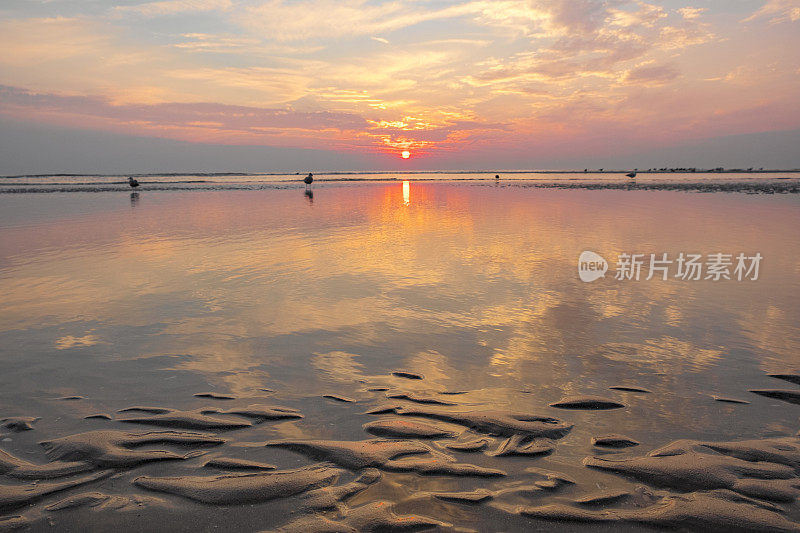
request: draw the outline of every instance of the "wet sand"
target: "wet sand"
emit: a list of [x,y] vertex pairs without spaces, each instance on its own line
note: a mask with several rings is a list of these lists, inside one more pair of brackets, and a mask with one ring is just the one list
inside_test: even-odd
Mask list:
[[[302,190],[140,192],[137,201],[115,192],[0,195],[0,525],[0,531],[163,531],[277,531],[649,531],[655,529],[699,531],[800,531],[800,411],[800,282],[798,276],[800,205],[797,195],[695,194],[662,190],[598,190],[432,183],[377,184],[317,186],[312,203]],[[759,281],[616,281],[612,275],[587,285],[577,278],[576,259],[587,248],[609,259],[620,253],[760,253],[765,257]]]

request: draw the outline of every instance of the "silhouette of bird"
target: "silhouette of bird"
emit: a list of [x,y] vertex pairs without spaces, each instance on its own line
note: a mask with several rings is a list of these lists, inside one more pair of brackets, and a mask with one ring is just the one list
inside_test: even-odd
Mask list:
[[313,182],[313,177],[312,173],[309,173],[303,180],[307,187],[309,185]]
[[135,179],[131,177],[129,177],[128,180],[129,185],[133,188],[135,188],[139,186],[139,182]]
[[634,169],[633,171],[626,174],[627,177],[631,178],[635,178],[637,174],[637,169]]

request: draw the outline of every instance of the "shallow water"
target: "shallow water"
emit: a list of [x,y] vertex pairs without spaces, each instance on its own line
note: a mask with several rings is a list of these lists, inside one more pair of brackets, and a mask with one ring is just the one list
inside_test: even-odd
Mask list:
[[[597,172],[587,172],[540,171],[452,172],[385,172],[373,173],[361,172],[315,173],[314,180],[318,183],[375,183],[396,181],[423,182],[452,182],[556,188],[608,188],[718,191],[800,193],[800,171],[774,171],[752,172],[745,171],[639,172],[633,181],[626,176],[627,170]],[[260,190],[282,188],[294,188],[306,174],[292,174],[134,174],[143,190]],[[0,176],[0,194],[17,193],[100,192],[131,190],[127,181],[129,175],[34,175]]]
[[[800,197],[794,195],[703,194],[657,190],[570,190],[414,181],[406,183],[316,184],[311,197],[298,188],[245,191],[153,191],[0,195],[0,417],[40,416],[29,431],[0,430],[0,451],[39,465],[55,459],[38,443],[93,430],[200,432],[226,440],[221,446],[137,445],[136,450],[170,450],[188,459],[127,465],[98,463],[93,451],[64,457],[64,461],[93,461],[91,471],[108,471],[110,476],[46,496],[30,505],[0,507],[0,517],[21,515],[34,530],[159,530],[166,520],[174,530],[270,530],[304,517],[303,492],[266,501],[236,500],[212,504],[171,491],[156,491],[140,476],[217,476],[227,472],[201,466],[212,458],[239,458],[289,469],[335,460],[335,453],[311,458],[294,448],[262,446],[266,441],[308,439],[342,441],[374,439],[361,425],[379,420],[425,423],[458,438],[408,439],[466,463],[506,473],[501,477],[463,476],[379,465],[382,477],[322,516],[339,521],[369,502],[388,501],[396,514],[422,516],[459,527],[483,531],[552,530],[551,520],[520,515],[519,509],[558,503],[576,507],[576,500],[607,489],[630,492],[628,499],[606,505],[611,509],[637,509],[688,490],[582,466],[584,457],[638,458],[674,440],[731,441],[795,436],[798,405],[748,392],[752,389],[798,389],[797,385],[766,375],[800,368]],[[613,271],[619,253],[670,254],[762,254],[758,280],[615,280]],[[556,418],[574,427],[543,455],[495,455],[508,436],[440,418],[441,412],[515,412]],[[233,411],[255,404],[297,409],[305,418],[262,421],[229,413],[210,416],[250,427],[196,429],[156,420],[169,414],[117,411],[134,406]],[[121,510],[102,503],[48,511],[50,505],[86,491],[138,499]],[[596,252],[612,263],[606,278],[584,284],[577,276],[577,258],[584,249]],[[568,396],[598,396],[625,405],[613,410],[568,410],[549,406]],[[576,482],[553,490],[517,491],[537,480],[530,467],[561,473]],[[492,500],[475,505],[443,500],[430,494],[480,489],[492,491]],[[591,437],[620,433],[641,444],[620,450],[592,447]],[[455,452],[446,444],[487,437],[488,449],[475,453]],[[560,517],[558,528],[617,530],[621,524],[589,524]],[[364,413],[385,404],[420,410],[415,416]],[[794,503],[766,498],[799,523],[800,512]],[[338,485],[348,483],[363,470],[340,464]],[[29,482],[5,475],[0,462],[0,486],[17,487]],[[399,369],[422,375],[421,381],[391,375]],[[642,387],[650,394],[608,389],[618,385]],[[744,405],[714,401],[712,395],[748,401]],[[205,391],[230,396],[228,400],[194,396]],[[413,399],[454,404],[420,404]],[[103,413],[114,420],[85,417]],[[643,528],[635,519],[623,525]]]

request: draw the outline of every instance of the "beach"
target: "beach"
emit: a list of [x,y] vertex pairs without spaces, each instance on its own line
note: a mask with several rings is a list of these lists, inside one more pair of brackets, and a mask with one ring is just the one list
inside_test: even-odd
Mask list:
[[[573,174],[469,179],[450,175],[322,176],[306,189],[296,176],[145,176],[134,193],[119,176],[1,178],[0,191],[0,531],[19,527],[37,531],[160,531],[274,531],[431,530],[452,531],[646,531],[663,528],[696,531],[800,531],[800,440],[797,436],[800,398],[800,202],[797,173],[773,174],[640,176],[635,179]],[[731,255],[728,279],[685,279],[675,274],[680,254]],[[585,283],[579,276],[579,256],[591,250],[609,264],[604,277]],[[626,254],[644,258],[640,279],[617,277],[618,259]],[[738,255],[762,258],[757,272],[734,272]],[[647,280],[650,255],[673,262]]]

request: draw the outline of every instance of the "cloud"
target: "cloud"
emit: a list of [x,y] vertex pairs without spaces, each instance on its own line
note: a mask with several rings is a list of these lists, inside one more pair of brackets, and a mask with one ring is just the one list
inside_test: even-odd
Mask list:
[[304,112],[287,109],[275,109],[228,105],[213,103],[175,103],[114,105],[106,98],[95,96],[68,96],[49,93],[38,93],[11,86],[0,86],[0,112],[13,116],[49,118],[61,123],[63,119],[88,121],[115,131],[128,131],[130,127],[151,133],[170,132],[195,133],[194,138],[213,133],[217,138],[241,139],[250,136],[253,140],[269,132],[278,135],[300,129],[309,137],[326,137],[325,131],[342,132],[364,130],[368,125],[366,120],[358,115],[325,111]]
[[[447,4],[443,7],[437,2],[398,0],[376,3],[365,0],[334,0],[300,1],[270,0],[246,8],[233,17],[243,26],[281,41],[337,39],[368,35],[385,34],[425,22],[455,19],[472,22],[480,26],[498,27],[528,35],[543,37],[591,32],[603,26],[609,15],[608,0],[481,0]],[[646,4],[641,4],[645,10],[652,9]]]
[[[108,49],[111,40],[105,35],[96,31],[92,24],[88,21],[77,18],[59,17],[47,17],[49,18],[5,19],[0,18],[0,49],[7,52],[0,55],[0,64],[30,66],[51,62],[57,63],[78,56],[97,56],[98,50]],[[13,49],[14,53],[7,53]]]
[[[23,119],[194,141],[383,151],[409,147],[428,153],[486,150],[547,136],[579,144],[608,130],[622,131],[626,124],[635,124],[639,133],[655,123],[683,131],[706,124],[705,118],[769,100],[777,107],[795,102],[797,65],[791,53],[797,40],[770,31],[749,35],[746,43],[733,29],[718,24],[725,7],[696,8],[659,0],[335,0],[160,1],[143,3],[71,18],[6,18],[0,22],[0,49],[13,51],[0,56],[0,83],[8,86],[0,96],[0,112]],[[752,73],[742,65],[769,65],[769,77]],[[641,92],[655,98],[639,105],[630,99]],[[790,10],[761,15],[765,20],[792,15]],[[671,120],[688,102],[694,102],[679,122]],[[163,22],[149,18],[180,14]],[[696,55],[689,47],[707,43]]]
[[689,20],[694,20],[700,17],[708,9],[702,8],[689,7],[685,7],[677,10],[677,11],[684,19]]
[[36,119],[63,125],[78,122],[88,127],[121,133],[143,134],[175,139],[226,144],[261,144],[290,146],[302,143],[305,147],[376,150],[380,148],[421,150],[435,143],[443,150],[455,144],[469,131],[477,132],[506,129],[503,124],[464,120],[444,120],[433,123],[414,117],[395,122],[368,120],[357,114],[325,111],[299,111],[291,108],[276,109],[206,103],[116,104],[100,96],[70,96],[28,91],[17,87],[0,85],[0,114],[18,118]]
[[658,65],[646,64],[632,69],[627,72],[624,77],[624,81],[627,83],[654,86],[663,85],[676,79],[680,74],[675,65]]
[[185,40],[181,42],[174,43],[170,46],[177,48],[191,51],[206,52],[225,53],[242,51],[244,49],[251,49],[261,43],[260,39],[230,35],[218,35],[203,33],[185,33],[181,35]]
[[795,22],[800,20],[800,6],[796,0],[769,0],[758,10],[748,17],[743,20],[743,22],[749,22],[761,18],[770,17],[770,23],[774,24],[784,22]]
[[471,3],[454,5],[438,9],[425,9],[425,5],[400,1],[381,2],[377,4],[363,0],[323,0],[313,1],[305,0],[290,2],[282,0],[271,0],[248,7],[235,16],[236,21],[245,28],[262,33],[277,41],[318,40],[383,34],[425,22],[475,13],[475,8]]
[[667,50],[681,49],[710,42],[716,38],[715,34],[711,32],[704,25],[693,25],[684,27],[670,26],[662,28],[658,37],[658,47]]
[[222,11],[230,9],[233,5],[232,0],[163,0],[127,6],[119,6],[114,8],[115,14],[132,14],[147,17],[155,17],[172,15],[195,12]]
[[666,12],[662,7],[642,2],[638,2],[639,9],[635,11],[630,11],[618,9],[610,9],[611,19],[611,24],[617,26],[629,28],[638,26],[651,27],[667,16]]

